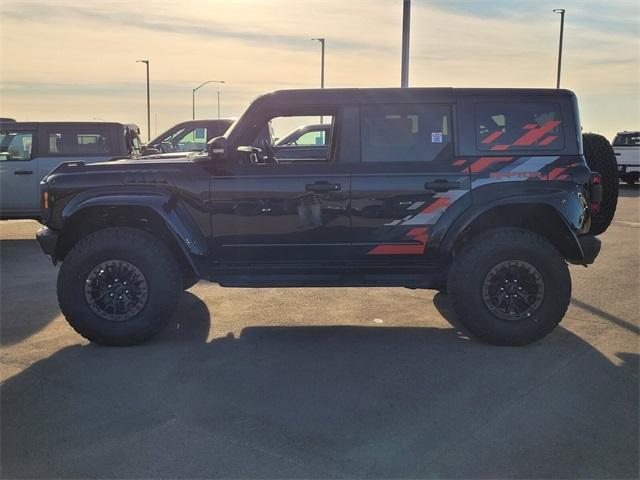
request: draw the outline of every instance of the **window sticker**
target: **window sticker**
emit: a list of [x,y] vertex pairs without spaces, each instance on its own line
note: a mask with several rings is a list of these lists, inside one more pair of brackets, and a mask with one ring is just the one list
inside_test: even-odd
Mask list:
[[441,132],[432,132],[431,135],[431,142],[434,143],[442,143],[443,141],[443,133]]

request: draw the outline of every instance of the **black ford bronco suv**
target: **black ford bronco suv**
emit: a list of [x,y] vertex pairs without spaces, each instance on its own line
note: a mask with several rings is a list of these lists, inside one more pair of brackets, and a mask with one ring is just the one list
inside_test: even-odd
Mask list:
[[[460,322],[474,335],[493,344],[523,345],[547,335],[561,320],[572,296],[568,264],[591,264],[601,249],[597,236],[610,224],[617,200],[615,156],[606,138],[591,134],[581,134],[576,97],[568,90],[413,88],[405,89],[341,89],[277,91],[257,98],[227,133],[208,142],[208,153],[175,159],[122,160],[88,165],[71,161],[58,166],[42,182],[43,224],[36,237],[45,253],[62,264],[57,284],[60,307],[73,329],[96,344],[132,345],[159,333],[173,315],[182,291],[202,278],[226,286],[256,287],[327,286],[391,286],[446,290]],[[271,140],[271,121],[298,117],[321,117],[332,125],[326,159],[279,160]]]

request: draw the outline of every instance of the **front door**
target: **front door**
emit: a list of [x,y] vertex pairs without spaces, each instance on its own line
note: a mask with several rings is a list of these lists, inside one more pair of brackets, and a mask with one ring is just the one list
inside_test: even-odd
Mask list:
[[445,104],[413,104],[361,106],[361,162],[352,166],[352,231],[354,261],[369,263],[407,262],[416,263],[425,260],[434,225],[455,201],[470,202],[470,196],[462,197],[469,192],[469,178],[466,167],[454,159],[452,106]]
[[34,132],[29,130],[15,129],[0,130],[0,210],[3,215],[19,216],[36,214],[39,210],[39,184],[37,180],[35,162],[33,158],[32,151]]
[[251,162],[243,162],[215,165],[211,187],[212,224],[211,251],[216,261],[224,263],[292,263],[298,263],[322,265],[349,258],[350,227],[349,208],[350,184],[348,166],[339,162],[337,155],[329,153],[322,159],[300,161],[289,159],[277,159],[277,152],[274,157],[260,155]]

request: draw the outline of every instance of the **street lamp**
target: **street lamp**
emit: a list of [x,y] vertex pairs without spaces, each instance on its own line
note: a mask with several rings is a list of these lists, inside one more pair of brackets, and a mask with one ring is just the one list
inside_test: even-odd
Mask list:
[[561,17],[560,33],[559,44],[558,62],[557,71],[557,79],[556,88],[560,88],[561,65],[562,61],[563,37],[563,36],[565,9],[554,9],[553,12],[556,13],[560,13]]
[[137,60],[136,63],[146,63],[146,71],[147,93],[147,125],[148,141],[150,141],[150,130],[151,132],[150,125],[150,91],[149,70],[149,59],[143,60]]
[[[192,90],[192,119],[195,119],[195,92],[204,86],[210,83],[217,83],[224,84],[225,82],[226,81],[210,80],[209,80],[200,85]],[[218,91],[218,117],[219,119],[220,106],[219,99],[220,101],[219,93]]]
[[[321,45],[321,89],[324,89],[324,76],[325,54],[325,38],[313,38],[310,40],[314,41],[318,41]],[[323,121],[323,116],[320,116],[320,122],[322,125]]]

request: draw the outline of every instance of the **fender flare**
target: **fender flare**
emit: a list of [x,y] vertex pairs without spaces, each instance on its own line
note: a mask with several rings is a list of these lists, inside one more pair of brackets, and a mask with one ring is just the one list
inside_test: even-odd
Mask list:
[[102,191],[97,189],[84,192],[76,196],[63,208],[61,216],[65,225],[74,215],[91,208],[100,207],[104,208],[117,207],[137,207],[149,209],[161,218],[183,252],[196,273],[198,272],[194,256],[205,257],[209,252],[208,245],[202,233],[181,200],[173,193],[155,188],[147,191]]
[[442,255],[450,257],[453,253],[460,236],[477,222],[482,221],[482,217],[497,212],[501,209],[527,211],[539,211],[543,209],[553,216],[541,226],[542,231],[533,229],[552,242],[569,262],[580,264],[584,263],[585,255],[577,234],[582,226],[584,211],[584,207],[579,197],[573,192],[566,190],[560,190],[550,191],[541,192],[532,192],[482,203],[475,203],[451,223],[444,234],[439,245],[439,250]]

